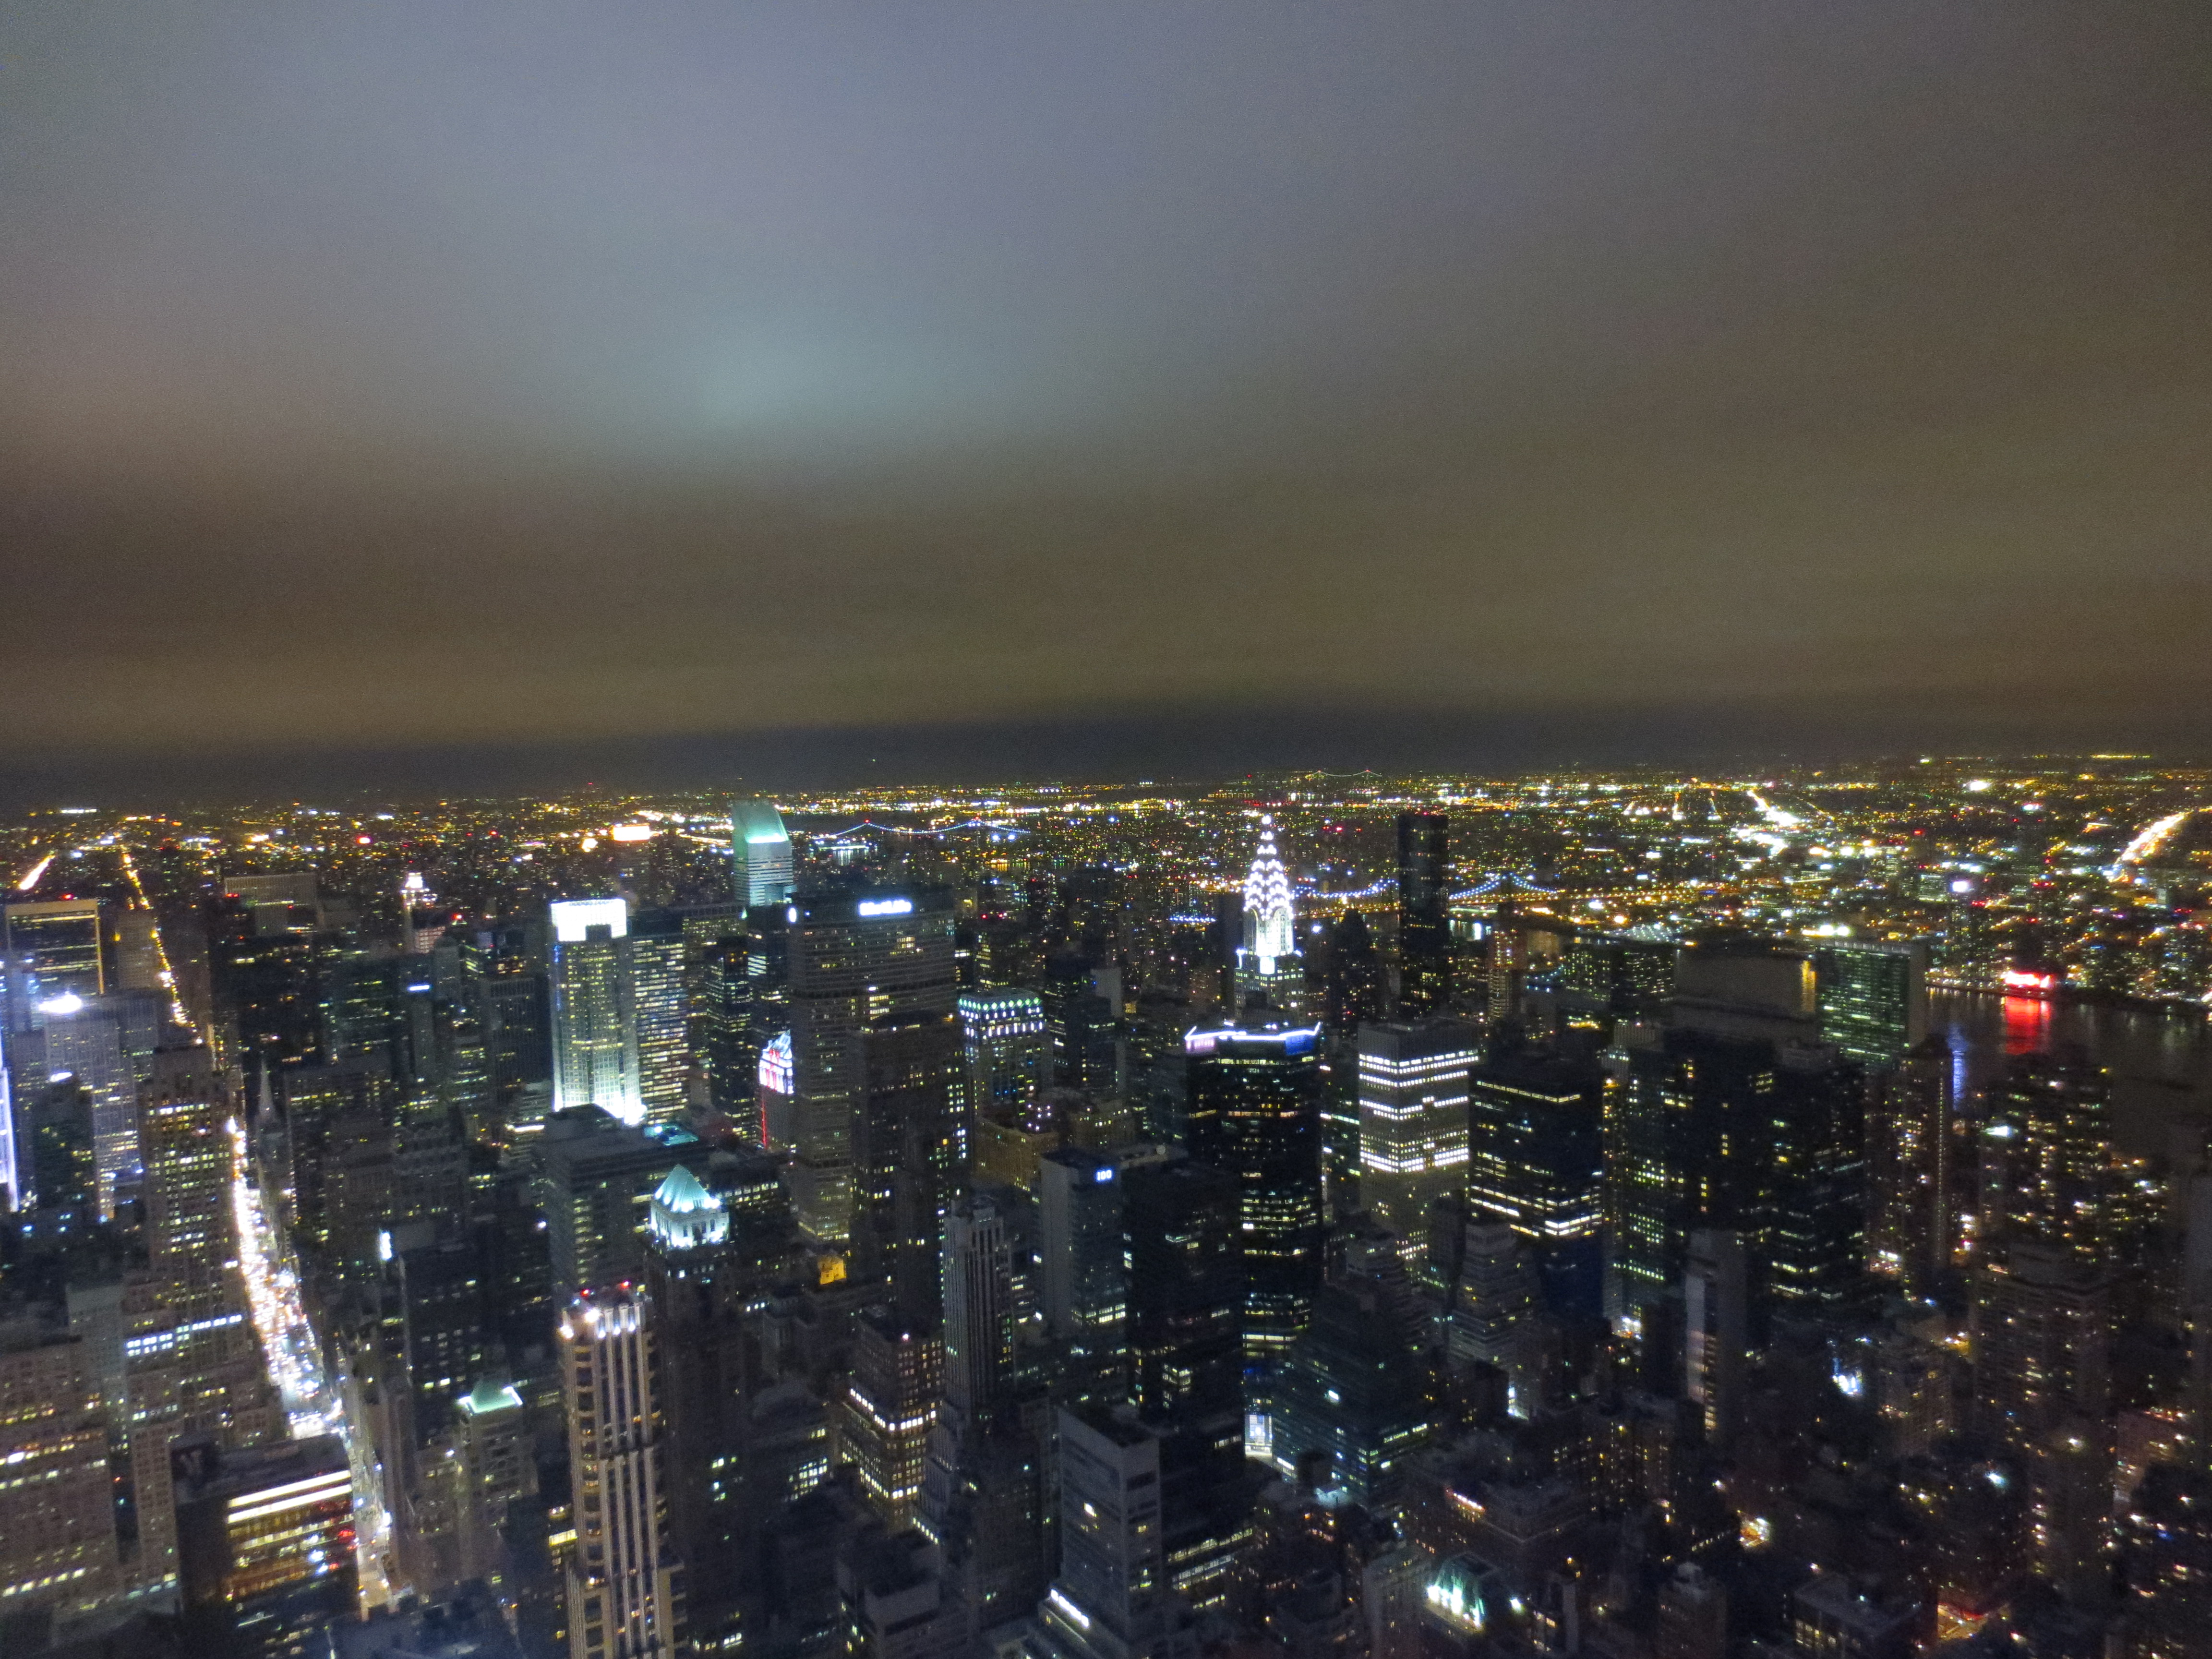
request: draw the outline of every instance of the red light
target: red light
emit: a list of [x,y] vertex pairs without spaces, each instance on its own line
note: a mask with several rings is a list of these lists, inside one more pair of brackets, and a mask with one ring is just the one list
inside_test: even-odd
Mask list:
[[2002,982],[2008,988],[2021,990],[2049,990],[2056,988],[2057,977],[2053,973],[2017,969],[2007,969],[2002,975]]

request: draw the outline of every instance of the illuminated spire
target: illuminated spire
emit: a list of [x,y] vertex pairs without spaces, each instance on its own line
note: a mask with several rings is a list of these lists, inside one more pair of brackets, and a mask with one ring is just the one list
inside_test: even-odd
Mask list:
[[1244,907],[1249,951],[1262,977],[1275,974],[1277,960],[1295,952],[1294,917],[1287,872],[1276,848],[1272,817],[1262,816],[1260,843],[1244,883]]

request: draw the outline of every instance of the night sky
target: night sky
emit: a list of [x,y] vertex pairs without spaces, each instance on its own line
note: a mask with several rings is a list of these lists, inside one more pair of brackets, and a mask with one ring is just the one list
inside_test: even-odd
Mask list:
[[71,4],[0,13],[0,748],[21,776],[140,775],[218,756],[567,756],[572,767],[720,753],[1000,773],[1009,766],[1628,757],[1713,744],[2212,742],[2212,9],[2201,4],[1456,0],[1455,3],[605,3]]

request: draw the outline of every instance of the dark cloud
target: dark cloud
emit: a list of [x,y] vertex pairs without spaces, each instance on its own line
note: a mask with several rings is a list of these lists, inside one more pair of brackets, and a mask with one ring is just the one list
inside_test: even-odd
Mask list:
[[1236,741],[1266,749],[1526,751],[1702,743],[1698,727],[1809,743],[1998,731],[2022,741],[2191,732],[2209,684],[2212,114],[2201,95],[2212,25],[2201,7],[1501,3],[1439,6],[68,7],[0,21],[0,492],[9,643],[0,655],[0,746],[45,768],[106,754],[423,755],[587,757],[641,738],[705,765],[691,732],[859,757],[885,732],[948,766],[1066,742],[1072,756],[1221,761]]

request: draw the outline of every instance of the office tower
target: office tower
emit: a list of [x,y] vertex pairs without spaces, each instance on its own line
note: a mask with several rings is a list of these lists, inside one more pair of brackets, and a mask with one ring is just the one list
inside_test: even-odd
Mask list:
[[1391,1493],[1401,1466],[1425,1443],[1431,1422],[1422,1372],[1400,1319],[1373,1283],[1332,1281],[1322,1288],[1310,1323],[1285,1356],[1273,1382],[1269,1440],[1273,1462],[1285,1477],[1322,1489],[1334,1489],[1352,1503],[1372,1504]]
[[1109,963],[1102,963],[1078,951],[1055,952],[1048,958],[1040,1002],[1049,1043],[1049,1083],[1055,1087],[1083,1091],[1097,1097],[1118,1097],[1125,1087],[1126,1030],[1122,1015],[1120,969]]
[[40,1052],[44,1074],[50,1081],[66,1073],[87,1090],[90,1098],[100,1215],[112,1217],[118,1183],[135,1179],[142,1169],[135,1125],[137,1087],[151,1074],[154,1052],[167,1025],[161,997],[144,992],[118,992],[88,997],[74,994],[53,1000],[42,1014],[40,1030],[17,1037],[19,1049]]
[[1926,1581],[1937,1602],[1937,1631],[1972,1631],[2014,1596],[2027,1566],[2027,1489],[2018,1462],[1984,1441],[1953,1436],[1899,1462],[1899,1492],[1922,1525],[1918,1542],[1925,1555]]
[[682,1653],[689,1650],[685,1576],[670,1535],[658,1351],[649,1301],[641,1291],[627,1288],[580,1293],[569,1302],[559,1326],[576,1537],[567,1559],[568,1627],[573,1659]]
[[1674,988],[1677,940],[1659,928],[1649,928],[1619,933],[1580,933],[1571,941],[1553,976],[1554,992],[1562,1011],[1613,1018],[1656,1018]]
[[1748,1344],[1748,1278],[1743,1242],[1740,1235],[1726,1230],[1704,1229],[1692,1233],[1684,1279],[1684,1396],[1699,1413],[1705,1434],[1717,1445],[1725,1447],[1735,1432],[1742,1404],[1742,1370]]
[[66,1075],[39,1090],[27,1091],[13,1114],[25,1208],[33,1208],[70,1226],[99,1218],[99,1185],[93,1125],[94,1115],[91,1096],[76,1080]]
[[134,904],[117,915],[117,924],[114,988],[128,991],[143,991],[167,994],[167,988],[161,977],[162,969],[155,912],[143,905]]
[[217,1036],[226,1060],[244,1071],[261,1063],[280,1069],[311,1063],[321,1056],[319,974],[329,945],[313,875],[232,878],[210,921],[208,963]]
[[[803,893],[793,901],[787,941],[793,1077],[792,1184],[799,1224],[821,1243],[843,1246],[854,1243],[858,1193],[854,1162],[863,1153],[878,1160],[866,1176],[875,1272],[889,1268],[879,1252],[901,1237],[895,1209],[903,1201],[916,1213],[927,1197],[933,1230],[934,1195],[914,1189],[938,1175],[950,1148],[901,1169],[896,1164],[908,1137],[941,1135],[951,1127],[951,1093],[957,1057],[951,895],[940,889],[848,889]],[[933,1231],[928,1243],[928,1277],[935,1272]]]
[[960,994],[957,1004],[965,1062],[968,1116],[972,1117],[991,1109],[1022,1111],[1036,1103],[1051,1079],[1052,1042],[1042,1000],[1036,992],[1010,988],[993,988]]
[[388,1224],[397,1207],[395,1156],[400,1113],[398,1090],[380,1066],[358,1063],[295,1068],[284,1075],[283,1097],[291,1170],[292,1221],[297,1240],[333,1264],[367,1263],[374,1258],[378,1233]]
[[458,1575],[461,1582],[490,1578],[499,1568],[503,1547],[501,1535],[513,1503],[538,1491],[532,1416],[516,1388],[485,1378],[454,1401],[454,1449],[459,1464]]
[[206,1048],[157,1054],[154,1075],[141,1091],[139,1138],[145,1164],[145,1235],[151,1302],[174,1318],[165,1354],[188,1401],[186,1429],[207,1429],[228,1445],[247,1445],[282,1432],[283,1415],[263,1367],[258,1341],[248,1320],[232,1205],[233,1146],[227,1127],[239,1104],[211,1067]]
[[1058,1431],[1060,1450],[1060,1568],[1038,1610],[1038,1659],[1169,1659],[1196,1651],[1188,1611],[1171,1592],[1163,1548],[1161,1444],[1157,1432],[1095,1409],[1059,1412]]
[[502,1144],[511,1144],[539,1129],[550,1106],[553,1066],[548,975],[519,968],[514,971],[494,972],[474,981],[471,987],[478,1012],[495,1114]]
[[[0,1010],[0,1213],[10,1213],[30,1207],[36,1197],[30,1156],[19,1152],[18,1141],[22,1130],[12,1081],[13,1061],[9,1053],[9,1037],[4,1010]],[[89,1103],[87,1100],[85,1128],[88,1143],[90,1131]]]
[[678,916],[665,910],[642,915],[629,939],[637,1036],[638,1091],[647,1123],[673,1124],[683,1119],[687,1109],[686,1080],[690,1059],[688,948]]
[[994,1405],[1012,1370],[1015,1315],[1012,1260],[1006,1226],[998,1207],[989,1197],[978,1195],[963,1200],[947,1215],[942,1257],[943,1354],[945,1416],[965,1425]]
[[653,1194],[686,1155],[702,1151],[696,1139],[679,1131],[654,1133],[621,1123],[598,1108],[556,1112],[532,1146],[538,1205],[544,1212],[550,1263],[556,1283],[564,1291],[602,1289],[642,1278],[644,1236]]
[[61,1618],[91,1610],[118,1587],[118,1558],[112,1482],[108,1466],[110,1422],[91,1345],[80,1336],[58,1333],[26,1321],[0,1326],[0,1624],[29,1607],[46,1607]]
[[760,1539],[805,1486],[793,1455],[794,1436],[819,1456],[820,1413],[810,1394],[797,1390],[789,1416],[778,1415],[763,1395],[775,1379],[775,1362],[759,1317],[776,1286],[794,1281],[805,1263],[773,1164],[761,1158],[724,1164],[719,1158],[707,1167],[716,1186],[705,1186],[689,1167],[678,1165],[653,1194],[647,1227],[646,1277],[661,1371],[671,1536],[688,1570],[693,1638],[704,1646],[728,1638],[758,1601],[757,1560]]
[[1977,1245],[1986,1256],[2000,1257],[2015,1244],[2033,1244],[2061,1251],[2085,1262],[2101,1261],[2118,1241],[2122,1222],[2109,1122],[2110,1088],[2106,1074],[2077,1055],[2032,1054],[2014,1057],[1990,1090],[1978,1145],[1980,1195]]
[[1607,1310],[1626,1318],[1646,1303],[1669,1298],[1686,1266],[1689,1233],[1700,1227],[1725,1227],[1742,1234],[1752,1271],[1752,1328],[1756,1342],[1774,1310],[1833,1311],[1853,1304],[1861,1291],[1865,1249],[1864,1084],[1859,1067],[1818,1041],[1812,964],[1802,953],[1765,941],[1719,938],[1683,950],[1664,1027],[1627,1030],[1610,1063],[1616,1073],[1606,1122],[1612,1247]]
[[1238,1260],[1241,1182],[1234,1174],[1185,1158],[1137,1164],[1124,1172],[1131,1401],[1149,1422],[1237,1419],[1242,1410],[1243,1286]]
[[1596,1316],[1601,1307],[1603,1261],[1603,1077],[1593,1066],[1531,1048],[1500,1047],[1470,1077],[1469,1146],[1465,1194],[1471,1215],[1509,1225],[1525,1242],[1535,1261],[1547,1305],[1559,1313]]
[[698,992],[692,1008],[693,1043],[704,1073],[709,1103],[717,1110],[755,1134],[757,1109],[757,1079],[761,1049],[754,1033],[754,984],[748,970],[750,950],[749,939],[741,933],[711,942],[702,953],[697,970]]
[[1822,1037],[1845,1055],[1875,1072],[1894,1068],[1928,1036],[1927,975],[1929,961],[1929,941],[1918,939],[1902,942],[1862,940],[1826,942],[1813,954]]
[[1078,1395],[1116,1401],[1125,1395],[1129,1280],[1124,1242],[1125,1208],[1121,1155],[1066,1147],[1046,1154],[1040,1159],[1037,1187],[1041,1283],[1037,1303],[1048,1333],[1062,1348],[1066,1370]]
[[1350,907],[1330,928],[1323,979],[1323,1024],[1334,1036],[1348,1037],[1361,1024],[1385,1018],[1389,1007],[1388,969],[1364,915]]
[[1907,1296],[1927,1298],[1950,1267],[1954,1245],[1951,1132],[1956,1070],[1951,1048],[1942,1037],[1929,1037],[1914,1048],[1894,1071],[1875,1078],[1868,1137],[1869,1172],[1875,1207],[1869,1227],[1869,1261],[1875,1271],[1891,1278]]
[[780,906],[792,897],[794,884],[794,860],[791,839],[779,811],[772,803],[759,799],[732,801],[730,813],[733,890],[742,914],[757,907]]
[[1357,1088],[1359,1117],[1360,1195],[1366,1207],[1403,1240],[1418,1241],[1434,1200],[1459,1192],[1467,1178],[1469,1147],[1468,1078],[1480,1050],[1477,1033],[1462,1022],[1436,1017],[1411,1023],[1376,1023],[1361,1025],[1357,1038]]
[[848,1270],[857,1281],[883,1281],[908,1320],[935,1318],[941,1298],[939,1268],[946,1194],[957,1190],[961,1176],[954,1104],[960,1090],[958,1033],[950,1007],[939,1012],[918,1007],[884,1014],[860,1035],[862,1088],[854,1124],[854,1199]]
[[2187,1659],[2200,1651],[2208,1631],[2212,1631],[2212,1474],[2203,1469],[2162,1463],[2152,1466],[2130,1497],[2124,1512],[2122,1561],[2130,1659]]
[[629,908],[623,898],[557,902],[550,907],[554,938],[550,984],[556,1111],[594,1104],[627,1125],[641,1123],[647,1113],[641,1087],[636,988],[629,947]]
[[103,955],[101,902],[94,897],[16,902],[0,907],[0,944],[4,945],[3,969],[8,999],[7,1025],[15,1031],[34,1030],[48,1011],[43,1005],[69,1006],[69,1000],[97,997],[108,988]]
[[2033,1455],[2051,1433],[2075,1416],[2103,1417],[2112,1404],[2111,1349],[2114,1330],[2112,1282],[2101,1267],[2051,1246],[2025,1243],[2010,1248],[2002,1261],[1986,1263],[1978,1276],[1972,1323],[1977,1422],[1982,1431],[2023,1453]]
[[1192,1158],[1233,1175],[1240,1183],[1239,1233],[1244,1348],[1249,1358],[1278,1356],[1304,1328],[1322,1276],[1324,1224],[1321,1163],[1320,1097],[1316,1028],[1226,1028],[1193,1030],[1186,1037],[1188,1097],[1187,1144]]
[[286,1659],[324,1650],[325,1626],[356,1618],[357,1576],[352,1474],[344,1448],[337,1436],[326,1435],[241,1451],[197,1436],[175,1448],[173,1475],[179,1588],[185,1651],[197,1659]]
[[914,1520],[921,1499],[929,1438],[943,1392],[943,1343],[936,1334],[906,1324],[887,1312],[863,1315],[854,1330],[851,1373],[836,1413],[835,1425],[841,1460],[856,1465],[861,1494],[894,1530]]
[[1396,825],[1400,967],[1399,1012],[1409,1019],[1445,1012],[1452,996],[1452,945],[1449,916],[1449,818],[1443,813],[1415,811],[1401,814]]
[[1243,947],[1238,954],[1237,976],[1239,1005],[1259,1004],[1290,1018],[1303,1012],[1305,998],[1303,959],[1297,951],[1294,908],[1288,873],[1277,848],[1272,816],[1263,815],[1258,844],[1243,885]]
[[[1462,1222],[1461,1241],[1446,1279],[1445,1352],[1455,1364],[1488,1365],[1503,1377],[1507,1412],[1522,1418],[1533,1416],[1544,1395],[1546,1381],[1535,1321],[1540,1309],[1540,1285],[1533,1258],[1510,1227],[1470,1218]],[[1450,1206],[1439,1206],[1440,1218],[1451,1214]]]
[[1695,1562],[1683,1562],[1659,1591],[1654,1659],[1728,1659],[1728,1600],[1725,1588]]

